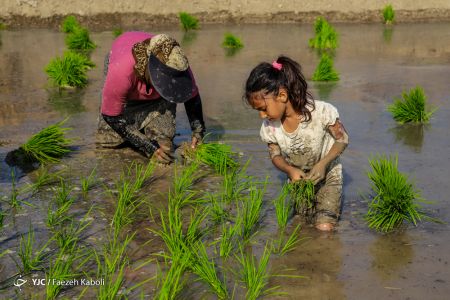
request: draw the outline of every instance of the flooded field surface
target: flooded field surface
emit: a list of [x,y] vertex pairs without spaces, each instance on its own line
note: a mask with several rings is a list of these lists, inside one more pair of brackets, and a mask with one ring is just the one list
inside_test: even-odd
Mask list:
[[[271,274],[297,275],[302,277],[270,277],[269,287],[279,286],[278,293],[261,298],[270,299],[447,299],[450,292],[450,216],[449,193],[450,158],[450,23],[401,24],[390,27],[379,25],[335,25],[341,39],[335,54],[335,67],[342,77],[337,83],[316,83],[308,80],[313,95],[336,106],[350,137],[350,145],[341,158],[344,170],[344,199],[341,219],[335,233],[321,233],[304,224],[300,232],[301,242],[294,250],[283,255],[272,254],[269,263]],[[107,150],[95,148],[95,134],[103,75],[103,60],[113,40],[112,31],[92,32],[91,37],[97,46],[90,57],[97,66],[89,72],[89,84],[85,89],[60,91],[48,85],[44,68],[53,57],[62,55],[65,49],[63,33],[47,30],[0,31],[0,191],[3,225],[0,230],[0,298],[43,299],[49,286],[33,285],[32,281],[45,278],[44,270],[29,272],[20,279],[28,281],[19,287],[15,285],[21,273],[22,261],[19,255],[29,231],[34,232],[34,249],[44,248],[43,266],[47,269],[56,265],[56,243],[47,243],[52,233],[46,224],[54,193],[61,190],[59,177],[35,192],[18,193],[19,208],[11,208],[13,194],[41,178],[43,170],[27,172],[15,168],[15,177],[4,160],[8,152],[17,148],[40,129],[69,117],[66,126],[73,128],[67,135],[74,139],[71,154],[46,169],[49,174],[58,174],[68,185],[73,203],[70,209],[76,229],[86,225],[79,235],[78,248],[92,249],[77,278],[96,278],[97,266],[93,249],[100,253],[106,243],[116,204],[117,183],[122,172],[134,162],[145,164],[147,159],[129,149]],[[234,26],[204,25],[201,30],[186,35],[177,27],[143,28],[151,33],[166,32],[181,41],[200,89],[207,128],[218,139],[232,145],[242,161],[251,160],[246,172],[261,181],[269,175],[258,231],[242,251],[255,254],[258,260],[263,255],[265,243],[278,237],[276,216],[272,201],[279,193],[286,179],[269,161],[266,146],[259,139],[260,120],[257,113],[245,105],[241,99],[244,83],[251,69],[261,61],[271,62],[281,53],[301,62],[306,78],[310,79],[319,60],[317,53],[307,47],[313,32],[312,25],[284,25],[254,25]],[[129,260],[124,269],[121,293],[133,299],[154,297],[170,264],[160,254],[167,250],[162,239],[155,234],[161,221],[158,209],[166,208],[169,189],[174,177],[174,167],[160,167],[154,171],[151,181],[144,184],[140,194],[145,201],[133,214],[133,219],[119,237],[123,239],[135,232],[126,250]],[[368,158],[375,154],[398,154],[400,170],[408,175],[431,203],[423,204],[428,213],[446,224],[424,222],[387,235],[369,230],[363,218],[368,206],[364,197],[370,190]],[[401,92],[419,86],[423,87],[432,107],[438,108],[427,126],[398,126],[386,108]],[[241,270],[233,254],[228,260],[216,258],[221,274],[225,274],[229,298],[245,299],[245,289],[237,274]],[[217,299],[192,273],[185,273],[186,285],[181,293],[181,299]],[[195,183],[193,189],[203,192],[219,191],[222,177],[202,166],[204,176]],[[63,287],[57,298],[96,298],[98,286]],[[176,144],[189,140],[190,131],[183,105],[178,106]],[[231,32],[242,39],[245,47],[231,55],[220,46],[225,32]],[[95,169],[96,184],[83,195],[80,178],[85,178]],[[207,243],[212,243],[221,231],[206,221],[203,229],[209,227]],[[290,219],[287,230],[289,235],[302,220],[298,215]],[[184,216],[187,222],[191,212],[187,209]],[[207,252],[215,256],[212,245]],[[130,289],[146,279],[143,285]]]

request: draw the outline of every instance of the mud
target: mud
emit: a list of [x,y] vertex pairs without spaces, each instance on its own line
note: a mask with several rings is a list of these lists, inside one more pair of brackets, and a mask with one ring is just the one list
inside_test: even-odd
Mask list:
[[[293,251],[281,257],[275,256],[270,260],[273,273],[279,274],[292,272],[306,277],[302,279],[271,278],[270,284],[290,294],[289,299],[448,299],[450,268],[450,209],[448,203],[448,177],[450,166],[450,109],[448,83],[450,76],[450,46],[449,23],[399,24],[392,27],[388,39],[385,33],[386,27],[379,24],[336,24],[341,44],[335,54],[335,66],[342,78],[334,84],[308,82],[315,97],[329,101],[339,109],[340,117],[350,136],[350,145],[341,158],[344,175],[343,208],[337,231],[330,234],[319,233],[314,228],[304,225],[300,236],[309,238]],[[104,228],[111,220],[113,199],[104,195],[102,186],[113,187],[122,169],[133,161],[146,162],[145,158],[130,149],[108,150],[95,150],[95,135],[102,78],[102,61],[114,38],[111,31],[92,31],[92,38],[99,46],[91,55],[97,67],[89,73],[89,84],[86,89],[60,93],[49,85],[43,69],[50,59],[64,52],[64,35],[51,29],[2,30],[0,52],[0,142],[0,198],[7,200],[11,192],[11,170],[4,161],[6,154],[19,146],[37,130],[70,116],[66,125],[74,128],[68,135],[75,138],[74,152],[52,167],[52,171],[64,170],[64,177],[78,185],[81,176],[87,176],[95,165],[102,184],[91,190],[87,199],[77,201],[74,208],[82,214],[94,203],[98,209],[85,241],[98,245],[104,241]],[[310,79],[319,60],[318,54],[307,47],[313,31],[310,25],[289,24],[249,25],[206,25],[189,39],[175,26],[158,27],[147,25],[141,29],[171,34],[181,42],[189,60],[202,96],[206,124],[209,130],[244,154],[243,160],[252,159],[247,172],[260,178],[270,175],[270,182],[265,199],[263,221],[252,250],[259,257],[268,238],[277,237],[276,216],[271,202],[287,178],[275,170],[268,158],[267,146],[260,142],[258,135],[261,122],[257,113],[242,103],[243,84],[252,67],[262,61],[272,61],[279,53],[290,56],[301,62],[306,78]],[[368,229],[363,219],[368,206],[362,195],[369,191],[369,182],[365,173],[369,170],[368,158],[375,153],[399,154],[399,170],[410,175],[425,198],[434,201],[423,205],[429,213],[447,224],[421,223],[417,227],[407,226],[398,232],[386,235],[376,233]],[[27,199],[36,205],[13,213],[2,200],[1,209],[8,212],[1,231],[0,253],[7,249],[13,252],[0,258],[0,282],[10,282],[9,288],[0,292],[8,299],[20,292],[24,298],[32,294],[42,295],[42,291],[26,285],[18,292],[9,279],[17,273],[15,262],[21,234],[26,233],[31,222],[36,229],[36,239],[43,242],[49,237],[44,223],[51,191],[45,189],[40,195]],[[431,105],[438,108],[429,125],[422,127],[397,125],[385,109],[402,91],[417,86],[423,87]],[[143,208],[133,226],[138,232],[130,252],[135,267],[163,248],[161,241],[148,231],[154,224],[149,217],[149,211]],[[168,183],[174,177],[172,168],[159,168],[155,180],[144,188],[151,208],[164,207]],[[230,57],[220,46],[224,33],[229,31],[240,37],[246,46]],[[178,106],[176,143],[187,141],[190,136],[189,124],[182,106]],[[156,264],[149,264],[137,272],[127,270],[127,282],[135,282],[156,275]],[[203,284],[193,283],[183,299],[197,299],[209,297]],[[196,185],[201,190],[214,190],[220,181],[219,177],[210,175]],[[19,187],[35,180],[34,172],[17,174]],[[289,231],[301,222],[297,216],[289,222]],[[63,295],[70,298],[78,294],[80,290],[67,290]],[[145,287],[146,295],[153,295],[154,282]],[[95,289],[89,289],[86,298],[94,297]]]

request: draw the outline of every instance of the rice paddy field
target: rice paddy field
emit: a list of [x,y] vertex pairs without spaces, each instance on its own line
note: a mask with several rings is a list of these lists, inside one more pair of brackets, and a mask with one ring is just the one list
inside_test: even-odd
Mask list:
[[[113,31],[90,31],[90,37],[97,46],[90,56],[96,67],[88,71],[88,83],[85,88],[59,90],[49,84],[44,69],[51,59],[65,53],[64,33],[48,29],[0,30],[0,299],[174,299],[361,299],[447,299],[450,292],[450,217],[449,192],[450,158],[450,23],[418,23],[414,24],[334,24],[340,44],[331,54],[340,80],[329,82],[311,81],[321,55],[307,45],[314,32],[311,24],[255,25],[201,25],[201,30],[185,32],[177,26],[139,29],[155,33],[165,32],[179,40],[187,55],[201,93],[206,124],[211,137],[231,146],[241,167],[234,174],[220,172],[200,164],[161,166],[149,165],[147,159],[128,148],[113,150],[95,149],[95,135],[103,76],[103,60],[114,38]],[[350,137],[350,145],[341,157],[344,170],[344,195],[341,219],[335,233],[321,233],[288,212],[286,229],[280,230],[282,200],[275,204],[287,179],[271,165],[265,145],[259,139],[260,120],[257,112],[246,106],[241,99],[244,83],[251,69],[260,62],[274,60],[280,53],[289,56],[301,63],[313,95],[336,106]],[[388,234],[369,229],[364,217],[368,210],[370,158],[379,155],[398,155],[398,169],[409,177],[428,202],[421,205],[427,214],[445,223],[421,222],[415,227],[409,223]],[[19,147],[38,131],[66,119],[67,137],[72,140],[70,153],[58,162],[27,172],[4,163],[7,153]],[[438,108],[426,125],[398,125],[386,108],[404,92],[417,86],[423,87],[432,108]],[[176,144],[190,140],[190,131],[183,105],[178,105]],[[238,36],[244,47],[231,52],[221,46],[225,32]],[[290,236],[293,246],[285,248]]]

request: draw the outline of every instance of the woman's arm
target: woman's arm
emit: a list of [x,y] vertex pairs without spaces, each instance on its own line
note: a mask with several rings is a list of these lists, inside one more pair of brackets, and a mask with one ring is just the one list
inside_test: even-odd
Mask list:
[[197,95],[191,99],[184,103],[186,112],[188,117],[192,133],[193,145],[194,143],[196,138],[196,142],[200,142],[204,136],[205,130],[205,126],[203,116],[202,106],[200,94],[198,92]]

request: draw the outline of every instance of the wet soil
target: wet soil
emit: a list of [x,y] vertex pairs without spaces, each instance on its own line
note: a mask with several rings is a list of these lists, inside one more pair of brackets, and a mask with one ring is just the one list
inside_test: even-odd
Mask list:
[[[309,83],[314,95],[335,105],[350,136],[350,145],[342,156],[344,172],[344,201],[341,220],[336,232],[323,234],[305,225],[300,235],[309,238],[293,251],[281,257],[273,256],[271,264],[274,273],[290,272],[308,277],[303,279],[272,278],[271,286],[280,285],[280,290],[289,293],[289,299],[448,299],[450,268],[450,209],[448,203],[448,178],[450,166],[450,109],[448,81],[450,77],[450,23],[419,24],[403,24],[387,27],[377,24],[336,24],[341,43],[335,54],[335,66],[342,78],[338,83]],[[10,169],[4,160],[8,152],[17,148],[38,130],[70,116],[66,124],[74,129],[68,135],[76,138],[74,152],[52,167],[52,171],[62,170],[65,178],[79,185],[79,177],[88,175],[95,165],[102,184],[111,187],[123,168],[133,161],[145,162],[145,158],[130,149],[110,150],[96,150],[94,137],[102,82],[102,62],[113,40],[112,31],[92,31],[92,37],[98,46],[91,58],[98,66],[89,73],[90,82],[86,89],[60,92],[49,86],[43,69],[52,58],[64,52],[64,34],[48,29],[0,31],[0,128],[0,190],[2,201],[9,198],[12,186]],[[242,103],[243,84],[252,67],[262,61],[271,61],[281,54],[290,56],[301,62],[306,78],[311,78],[320,57],[307,46],[312,34],[311,25],[261,25],[206,25],[199,31],[185,36],[176,26],[146,26],[143,30],[169,33],[179,40],[188,56],[202,94],[205,119],[209,130],[244,154],[243,160],[252,158],[247,172],[260,178],[270,175],[270,182],[265,199],[263,220],[252,251],[259,257],[266,240],[277,235],[276,217],[271,201],[279,192],[286,177],[271,166],[265,146],[257,137],[261,121],[256,113]],[[447,224],[421,223],[416,227],[409,225],[393,234],[379,234],[368,229],[363,219],[368,206],[362,195],[368,192],[370,184],[365,173],[369,170],[368,158],[375,153],[398,154],[400,170],[412,178],[424,197],[434,202],[424,205],[431,215],[440,219]],[[51,191],[44,191],[29,199],[34,206],[14,212],[5,201],[1,203],[2,210],[8,212],[1,230],[0,251],[12,251],[0,258],[0,281],[6,281],[18,272],[15,262],[21,234],[26,233],[31,222],[36,230],[36,240],[43,241],[49,237],[44,223]],[[385,109],[402,91],[422,85],[432,107],[439,107],[428,126],[398,126]],[[90,191],[87,199],[77,201],[74,207],[82,213],[93,203],[98,209],[85,240],[95,245],[104,241],[104,227],[111,221],[113,199],[104,195],[102,185]],[[136,265],[151,254],[163,250],[162,243],[146,229],[155,225],[144,210],[132,228],[139,230],[131,248],[133,261]],[[157,171],[157,179],[147,186],[148,202],[155,207],[163,207],[169,182],[173,177],[173,169],[160,167]],[[231,32],[240,37],[246,46],[230,56],[220,46],[224,32]],[[188,140],[190,132],[183,106],[178,106],[177,143]],[[133,282],[156,275],[156,265],[150,264],[135,273],[127,270],[127,280]],[[11,285],[1,292],[8,298],[40,293],[31,286],[23,286],[21,292]],[[206,287],[195,282],[184,295],[184,299],[204,299]],[[221,179],[211,174],[196,186],[200,189],[214,189]],[[17,184],[21,186],[35,180],[35,172],[18,174]],[[291,231],[301,221],[295,216],[288,225]],[[153,284],[149,284],[145,293],[152,294]],[[90,289],[86,297],[95,295],[95,289]],[[75,292],[67,291],[65,295],[74,296]]]

